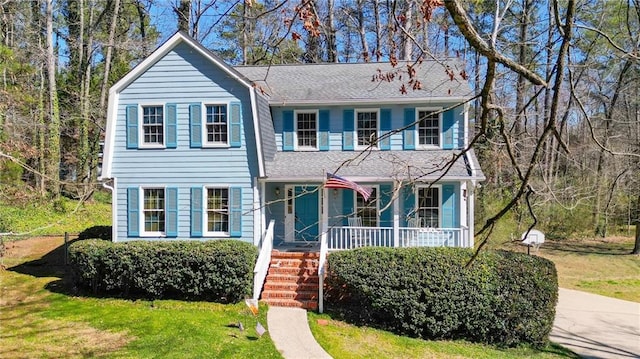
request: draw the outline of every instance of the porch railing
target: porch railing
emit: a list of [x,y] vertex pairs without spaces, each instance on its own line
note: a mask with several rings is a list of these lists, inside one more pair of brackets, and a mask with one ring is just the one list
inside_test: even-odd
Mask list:
[[253,299],[258,300],[260,296],[271,260],[271,255],[273,247],[274,227],[276,221],[271,220],[266,231],[264,233],[261,239],[259,254],[254,269],[254,276]]
[[348,226],[344,227],[334,227],[330,228],[328,238],[328,250],[342,250],[370,246],[393,247],[470,247],[468,230],[466,227],[460,228],[421,228],[401,227],[398,231],[398,237],[394,239],[392,227],[355,227]]

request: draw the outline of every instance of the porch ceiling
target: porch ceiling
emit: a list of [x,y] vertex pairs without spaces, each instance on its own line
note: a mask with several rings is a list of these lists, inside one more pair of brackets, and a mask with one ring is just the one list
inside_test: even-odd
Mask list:
[[[266,161],[266,173],[269,180],[323,180],[325,172],[335,173],[355,180],[366,181],[377,181],[387,179],[423,179],[427,181],[439,178],[453,159],[454,151],[448,150],[426,150],[424,151],[384,151],[350,152],[277,152],[273,161]],[[443,180],[484,180],[484,176],[480,170],[476,157],[472,150],[465,156],[460,157],[451,167]],[[470,165],[477,170],[473,177]]]

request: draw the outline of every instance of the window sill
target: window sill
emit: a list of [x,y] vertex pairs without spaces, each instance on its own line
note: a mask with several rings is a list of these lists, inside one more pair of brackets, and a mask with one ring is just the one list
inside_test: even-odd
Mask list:
[[156,145],[149,144],[138,145],[138,149],[165,149],[166,147],[167,146],[163,145],[155,144]]

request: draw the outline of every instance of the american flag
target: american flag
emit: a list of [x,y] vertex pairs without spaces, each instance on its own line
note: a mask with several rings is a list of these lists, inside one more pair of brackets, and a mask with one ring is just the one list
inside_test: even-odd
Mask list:
[[335,174],[327,173],[327,179],[324,185],[325,188],[350,189],[360,193],[366,202],[371,195],[373,189],[368,187],[364,187],[352,181],[336,175]]

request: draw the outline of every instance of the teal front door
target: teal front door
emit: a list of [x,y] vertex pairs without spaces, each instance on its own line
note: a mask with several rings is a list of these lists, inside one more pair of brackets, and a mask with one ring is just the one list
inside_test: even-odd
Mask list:
[[319,238],[319,198],[320,194],[317,186],[288,186],[286,191],[287,195],[287,201],[285,217],[286,235],[285,241],[317,241]]

